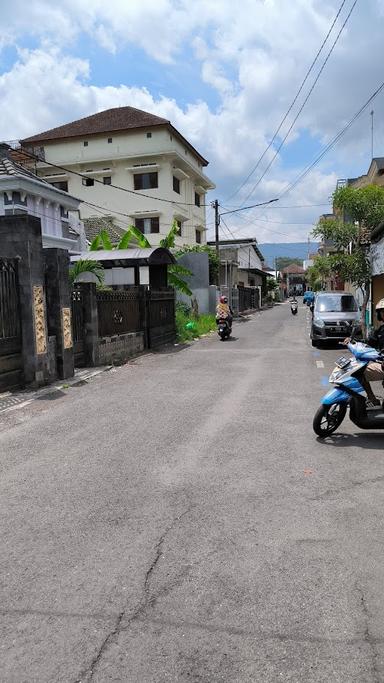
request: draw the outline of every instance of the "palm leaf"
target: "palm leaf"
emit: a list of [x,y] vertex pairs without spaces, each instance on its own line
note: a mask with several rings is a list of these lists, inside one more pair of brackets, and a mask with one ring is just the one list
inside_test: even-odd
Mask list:
[[122,249],[127,249],[132,241],[135,238],[133,234],[131,229],[128,229],[124,234],[121,239],[117,247],[117,249],[121,250]]
[[112,250],[113,246],[108,233],[104,228],[100,232],[100,237],[103,247],[103,249],[108,250]]
[[171,272],[181,276],[188,277],[193,275],[193,272],[188,268],[178,263],[179,264],[173,264],[168,267],[168,272]]
[[104,270],[102,265],[98,262],[93,260],[87,259],[80,259],[73,264],[69,271],[69,277],[71,285],[75,283],[77,278],[83,273],[89,273],[94,275],[98,279],[99,284],[103,284],[104,280]]
[[102,246],[100,234],[98,234],[93,240],[90,246],[89,250],[91,251],[95,251],[99,250]]
[[140,248],[151,248],[152,245],[150,243],[146,237],[136,226],[132,225],[130,225],[127,232],[136,239]]
[[166,237],[161,240],[160,241],[160,246],[164,248],[170,249],[175,247],[175,239],[178,233],[179,228],[177,224],[176,220],[174,220],[170,229]]
[[180,278],[175,274],[171,272],[170,273],[168,269],[168,281],[169,285],[173,287],[182,293],[188,296],[192,296],[192,292],[185,281]]

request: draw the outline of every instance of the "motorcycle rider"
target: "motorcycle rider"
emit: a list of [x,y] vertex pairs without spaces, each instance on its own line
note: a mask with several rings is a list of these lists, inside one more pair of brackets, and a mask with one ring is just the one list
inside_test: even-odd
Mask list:
[[218,303],[216,307],[216,323],[221,319],[226,319],[228,322],[230,328],[232,328],[233,311],[232,310],[228,303],[228,298],[225,296],[221,296]]
[[[371,361],[366,368],[361,382],[367,394],[369,401],[375,406],[380,405],[380,401],[375,395],[370,385],[370,382],[379,381],[384,381],[384,362],[375,361]],[[375,329],[370,335],[367,341],[367,344],[379,351],[384,351],[384,297],[378,301],[375,308],[378,321],[381,323],[379,328]],[[348,338],[343,341],[347,344],[352,340]]]

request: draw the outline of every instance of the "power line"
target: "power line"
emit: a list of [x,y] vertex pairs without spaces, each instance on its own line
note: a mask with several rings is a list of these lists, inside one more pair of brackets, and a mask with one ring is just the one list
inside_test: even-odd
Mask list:
[[286,187],[280,196],[280,199],[293,190],[304,178],[323,158],[338,142],[341,138],[359,117],[363,112],[380,93],[384,88],[384,81],[381,84],[349,121],[339,132],[309,166],[308,165],[300,175],[291,183]]
[[241,207],[236,209],[230,210],[220,213],[220,217],[224,215],[236,213],[261,206],[264,206],[275,202],[279,199],[275,198],[270,200],[245,207]]
[[297,113],[293,121],[281,142],[278,146],[271,160],[256,183],[246,197],[245,196],[244,202],[246,202],[261,182],[274,162],[286,141],[299,117],[302,112],[312,93],[329,59],[334,50],[339,39],[358,1],[359,0],[354,0],[353,4],[330,49],[308,93]]
[[[95,182],[107,187],[112,188],[138,196],[145,199],[151,199],[171,204],[186,206],[196,206],[196,203],[188,203],[180,201],[167,199],[146,194],[117,185],[110,183],[109,185],[105,185],[103,181],[96,178],[92,178]],[[66,167],[58,165],[40,158],[40,157],[29,152],[22,148],[22,153],[36,161],[39,161],[49,166],[72,174],[82,178],[83,179],[89,179],[90,176],[87,175],[74,170],[71,170]],[[204,208],[208,206],[207,204],[201,204],[199,208]],[[81,202],[85,201],[83,199],[77,198]],[[138,167],[138,171],[140,171],[140,167]]]
[[229,200],[237,194],[248,181],[253,174],[257,169],[267,153],[273,144],[285,122],[297,101],[324,47],[336,23],[345,4],[346,0],[343,0],[327,34],[320,47],[315,57],[306,73],[304,78],[294,98],[274,134],[271,140],[253,168],[238,188],[228,197],[226,201]]

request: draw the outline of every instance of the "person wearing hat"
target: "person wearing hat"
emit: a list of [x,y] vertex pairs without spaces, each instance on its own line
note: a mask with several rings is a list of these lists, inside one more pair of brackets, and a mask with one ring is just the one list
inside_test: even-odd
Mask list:
[[[376,406],[380,405],[380,401],[375,395],[370,385],[370,382],[379,381],[384,381],[384,357],[382,361],[373,361],[368,364],[365,370],[362,383],[367,394],[369,402]],[[377,302],[375,307],[377,318],[380,324],[380,326],[372,332],[367,340],[367,344],[379,351],[384,351],[384,297]],[[343,342],[347,344],[352,340],[348,338]]]

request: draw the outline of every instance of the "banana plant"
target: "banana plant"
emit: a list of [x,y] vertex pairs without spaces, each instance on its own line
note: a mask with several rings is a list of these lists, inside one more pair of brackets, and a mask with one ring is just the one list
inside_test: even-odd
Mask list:
[[[151,248],[152,246],[145,235],[137,228],[133,225],[130,225],[116,246],[113,246],[107,231],[103,228],[99,234],[95,237],[90,246],[90,251],[96,251],[101,249],[108,250],[115,250],[127,249],[132,243],[136,241],[139,248]],[[192,292],[183,278],[193,275],[190,270],[179,264],[173,264],[168,266],[168,281],[170,285],[187,296],[192,296]],[[175,247],[175,241],[179,228],[175,220],[168,233],[164,238],[160,240],[160,246],[164,248],[171,249]]]

